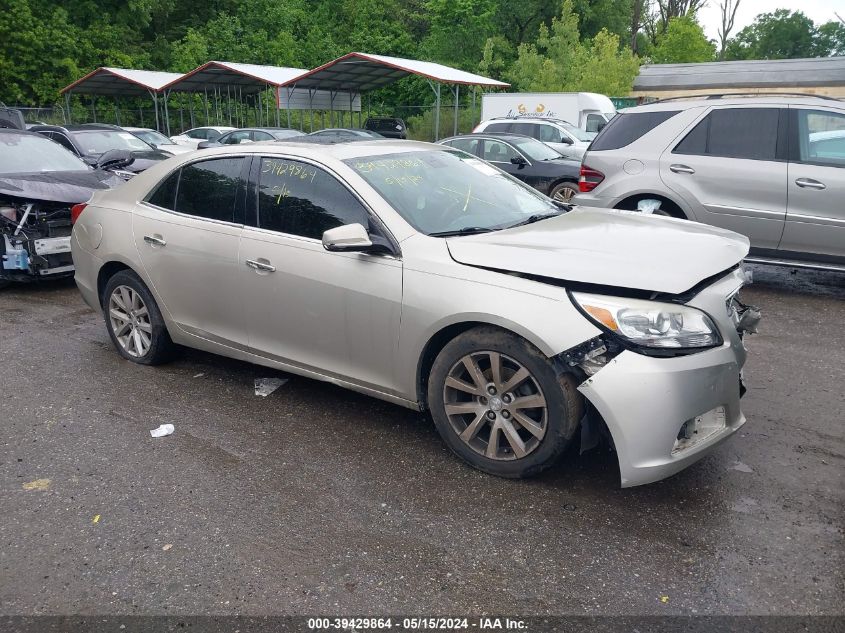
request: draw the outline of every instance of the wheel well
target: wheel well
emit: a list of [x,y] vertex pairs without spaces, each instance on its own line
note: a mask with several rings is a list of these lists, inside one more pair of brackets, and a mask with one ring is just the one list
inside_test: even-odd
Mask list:
[[661,209],[673,217],[683,219],[688,219],[686,215],[678,205],[664,196],[656,194],[638,194],[627,198],[615,205],[616,209],[631,210],[636,210],[638,203],[642,200],[652,199],[661,201]]
[[578,186],[578,182],[577,178],[573,179],[569,177],[564,177],[557,180],[552,183],[549,189],[550,191],[559,185],[566,183],[574,185],[577,190]]
[[97,285],[98,295],[102,306],[103,300],[103,295],[106,285],[111,277],[121,270],[131,270],[130,267],[120,262],[111,261],[105,264],[101,267],[98,274]]

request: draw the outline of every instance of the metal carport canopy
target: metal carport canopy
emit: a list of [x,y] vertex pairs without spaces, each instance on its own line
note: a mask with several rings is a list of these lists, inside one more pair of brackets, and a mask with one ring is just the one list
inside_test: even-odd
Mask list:
[[496,88],[508,88],[510,84],[446,66],[438,63],[354,52],[352,52],[281,84],[288,87],[356,92],[362,92],[382,87],[408,75],[418,75],[438,83],[469,85]]
[[260,92],[270,87],[277,87],[306,73],[307,69],[302,69],[218,61],[210,61],[187,73],[179,76],[162,87],[169,92],[189,92],[202,93],[208,88],[232,88],[237,87],[242,94],[248,94]]
[[351,52],[289,81],[281,85],[290,95],[295,91],[302,89],[349,93],[351,105],[353,95],[383,87],[409,75],[415,75],[427,79],[435,95],[435,140],[439,139],[440,117],[441,84],[454,86],[455,105],[454,132],[457,134],[459,93],[460,85],[487,88],[508,88],[510,84],[443,65],[438,63],[356,52]]
[[100,67],[62,89],[59,94],[66,94],[72,92],[78,92],[83,94],[117,96],[146,96],[152,92],[159,92],[168,84],[182,77],[180,73],[127,69],[107,67]]

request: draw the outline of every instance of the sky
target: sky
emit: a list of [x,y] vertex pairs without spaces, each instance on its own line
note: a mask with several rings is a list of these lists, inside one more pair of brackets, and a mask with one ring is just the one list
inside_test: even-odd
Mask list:
[[[758,14],[772,12],[780,8],[792,10],[800,10],[811,19],[818,24],[837,19],[833,12],[837,12],[845,20],[845,0],[741,0],[739,8],[737,12],[735,25],[731,35],[735,35],[741,29],[751,23]],[[709,38],[717,40],[721,19],[721,13],[719,7],[720,0],[708,0],[707,4],[703,9],[699,10],[698,17],[704,28],[705,32]]]

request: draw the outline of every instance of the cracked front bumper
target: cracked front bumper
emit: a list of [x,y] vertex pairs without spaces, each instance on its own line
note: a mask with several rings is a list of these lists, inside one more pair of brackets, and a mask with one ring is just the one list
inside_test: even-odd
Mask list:
[[684,356],[664,358],[643,355],[625,350],[577,388],[595,407],[603,418],[613,438],[618,457],[622,487],[628,487],[654,482],[678,472],[698,460],[738,430],[747,421],[740,408],[741,386],[741,370],[746,358],[746,350],[730,314],[730,301],[744,282],[742,271],[736,269],[699,293],[688,305],[704,310],[719,328],[725,342],[719,347]]

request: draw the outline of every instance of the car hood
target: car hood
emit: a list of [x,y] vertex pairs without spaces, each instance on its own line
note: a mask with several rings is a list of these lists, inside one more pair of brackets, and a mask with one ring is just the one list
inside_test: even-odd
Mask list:
[[103,170],[88,170],[86,171],[49,172],[9,174],[0,174],[0,195],[6,195],[30,201],[61,202],[71,204],[86,202],[95,191],[109,189],[125,182],[113,174]]
[[683,293],[705,279],[728,269],[742,260],[749,251],[749,240],[737,233],[693,222],[631,212],[596,209],[580,209],[576,207],[573,211],[528,225],[484,234],[447,238],[447,245],[453,260],[463,264],[572,282],[676,294]]

